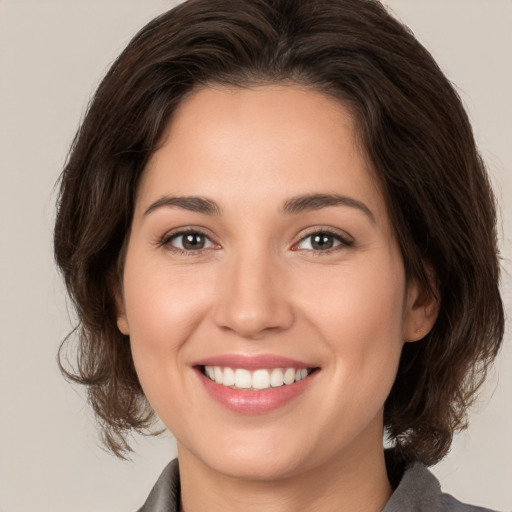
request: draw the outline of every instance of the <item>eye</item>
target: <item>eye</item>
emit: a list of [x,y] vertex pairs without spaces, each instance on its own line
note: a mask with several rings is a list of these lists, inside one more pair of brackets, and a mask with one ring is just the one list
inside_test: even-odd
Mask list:
[[176,233],[165,237],[162,241],[162,245],[168,247],[172,250],[176,250],[180,252],[199,251],[216,247],[216,245],[212,242],[208,236],[203,233],[198,231],[189,230]]
[[311,233],[301,239],[301,241],[293,248],[298,250],[325,251],[336,249],[337,247],[348,246],[352,246],[353,242],[337,234],[327,231],[316,231],[318,232]]

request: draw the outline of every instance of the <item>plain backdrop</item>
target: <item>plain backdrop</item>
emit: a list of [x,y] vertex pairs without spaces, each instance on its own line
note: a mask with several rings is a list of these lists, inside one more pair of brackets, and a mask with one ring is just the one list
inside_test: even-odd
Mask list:
[[[61,280],[54,267],[51,242],[56,183],[72,139],[92,93],[111,62],[143,24],[176,2],[157,0],[0,0],[0,512],[125,512],[138,510],[163,467],[176,454],[173,440],[169,433],[159,438],[137,438],[132,462],[119,461],[101,449],[91,412],[85,402],[83,391],[64,382],[54,361],[58,345],[70,328],[70,317]],[[491,173],[501,205],[502,219],[503,290],[507,311],[511,311],[512,199],[512,2],[508,0],[387,0],[387,4],[413,30],[457,87],[474,123],[476,136]],[[456,495],[458,499],[512,512],[512,344],[510,322],[504,346],[495,370],[471,416],[471,429],[458,437],[449,456],[434,469],[445,490]]]

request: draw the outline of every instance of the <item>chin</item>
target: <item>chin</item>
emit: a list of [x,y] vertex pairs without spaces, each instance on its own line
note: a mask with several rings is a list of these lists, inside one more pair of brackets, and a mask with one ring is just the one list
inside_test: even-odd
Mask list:
[[309,469],[312,460],[311,453],[304,453],[308,450],[298,448],[299,444],[260,438],[257,442],[248,443],[247,439],[239,441],[226,435],[226,441],[214,445],[204,446],[193,455],[211,470],[228,477],[244,480],[261,481],[271,481],[283,479]]
[[225,458],[222,462],[216,461],[212,469],[227,476],[238,479],[256,481],[275,481],[287,478],[301,472],[302,465],[296,454],[293,458],[274,453],[264,454],[260,453],[243,454],[244,456]]

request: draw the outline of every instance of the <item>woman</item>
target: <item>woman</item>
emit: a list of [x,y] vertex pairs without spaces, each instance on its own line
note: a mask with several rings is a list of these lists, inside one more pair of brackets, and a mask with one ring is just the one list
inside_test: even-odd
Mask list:
[[[135,37],[102,81],[76,138],[62,180],[55,234],[56,257],[80,317],[78,371],[67,376],[86,385],[109,447],[120,457],[130,449],[125,436],[132,430],[145,432],[156,412],[177,439],[179,459],[168,466],[141,511],[186,510],[478,510],[442,493],[427,468],[446,455],[454,432],[464,427],[466,410],[499,349],[503,333],[493,195],[460,100],[427,51],[376,2],[360,0],[191,0],[154,20]],[[393,447],[385,453],[382,441],[384,431]]]

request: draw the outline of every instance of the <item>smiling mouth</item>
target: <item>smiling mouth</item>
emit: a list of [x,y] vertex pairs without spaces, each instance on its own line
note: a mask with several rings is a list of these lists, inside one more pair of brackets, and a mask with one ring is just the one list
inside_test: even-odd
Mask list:
[[319,368],[284,368],[258,369],[251,371],[247,369],[215,366],[200,366],[199,369],[204,376],[218,384],[232,389],[252,391],[258,391],[292,385],[305,379]]

